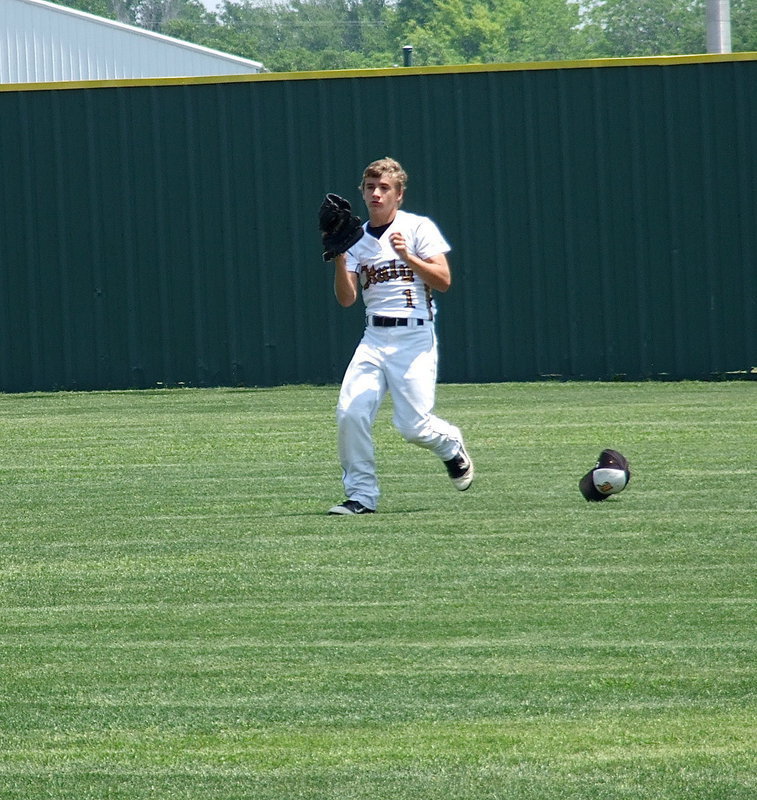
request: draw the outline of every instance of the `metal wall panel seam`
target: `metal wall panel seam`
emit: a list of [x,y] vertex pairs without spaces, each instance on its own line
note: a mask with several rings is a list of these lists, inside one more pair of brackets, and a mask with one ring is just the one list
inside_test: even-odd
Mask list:
[[192,331],[194,379],[199,386],[206,385],[208,369],[207,335],[205,313],[205,301],[202,271],[203,265],[200,244],[200,223],[198,166],[193,154],[198,152],[199,141],[196,130],[195,103],[192,92],[186,87],[182,90],[183,134],[186,151],[185,165],[188,184],[187,191],[188,211],[190,227],[189,236],[189,254],[192,295]]
[[[473,298],[472,286],[463,285],[461,295],[461,305],[464,322],[462,327],[463,333],[462,337],[464,348],[464,375],[466,380],[478,371],[478,354],[473,342],[478,342],[479,338],[475,332],[481,330]],[[465,92],[459,82],[459,76],[455,75],[453,79],[453,107],[457,141],[455,170],[458,176],[474,174],[468,165],[468,159],[466,151],[467,129],[467,117],[464,111]],[[476,229],[476,222],[471,215],[474,205],[471,201],[468,181],[460,181],[457,186],[458,230],[468,235]],[[463,277],[466,282],[473,281],[473,275],[463,268]],[[438,180],[439,173],[434,173]],[[470,332],[467,337],[464,332]]]
[[598,236],[597,244],[598,262],[598,283],[600,290],[600,305],[594,312],[600,316],[600,326],[602,334],[601,354],[604,377],[616,377],[617,350],[614,338],[620,334],[617,328],[617,314],[614,307],[613,286],[610,276],[615,273],[610,255],[610,193],[608,187],[609,164],[607,136],[604,115],[602,111],[609,101],[609,96],[605,93],[601,70],[592,70],[593,123],[596,139],[594,151],[597,180]]
[[62,386],[70,386],[76,383],[73,353],[74,341],[71,331],[74,324],[70,293],[71,271],[68,243],[67,219],[65,196],[65,178],[63,172],[64,156],[63,151],[64,147],[62,123],[62,113],[59,93],[51,97],[52,117],[52,132],[51,143],[55,159],[54,191],[56,202],[56,233],[57,245],[56,249],[57,263],[60,279],[61,330],[60,332],[63,351],[62,378]]
[[632,115],[629,123],[631,134],[631,191],[633,215],[632,242],[635,309],[638,315],[638,359],[637,372],[642,375],[649,376],[658,370],[650,361],[650,339],[654,334],[650,321],[648,304],[652,295],[647,279],[646,239],[648,226],[645,218],[647,210],[640,178],[642,171],[641,157],[645,150],[645,139],[640,123],[640,115],[643,105],[635,78],[635,73],[627,72],[629,84],[629,107]]
[[[743,334],[745,345],[742,369],[757,371],[757,155],[754,143],[754,133],[757,129],[757,81],[748,82],[745,72],[730,65],[735,87],[737,126],[736,133],[738,163],[746,166],[738,172],[740,188],[739,192],[738,213],[742,260],[739,266],[742,285],[743,318],[745,322]],[[751,102],[747,92],[750,88],[753,96]],[[747,212],[751,207],[752,213],[751,220]],[[750,122],[748,118],[750,113],[755,118]]]
[[670,277],[672,288],[672,323],[670,327],[671,346],[673,357],[674,375],[679,374],[686,360],[685,347],[687,338],[685,334],[686,316],[682,292],[686,279],[682,258],[681,231],[681,214],[678,198],[676,177],[681,169],[680,158],[676,144],[676,126],[672,111],[676,90],[668,73],[663,70],[662,75],[663,97],[663,127],[665,139],[666,165],[665,175],[666,183],[666,208],[669,216],[670,234],[669,250],[670,254]]
[[145,388],[146,377],[143,352],[141,314],[142,306],[147,298],[140,292],[139,267],[137,262],[135,221],[134,186],[132,175],[133,152],[131,147],[133,130],[133,125],[130,117],[129,96],[119,92],[118,97],[118,135],[117,150],[121,195],[120,199],[123,204],[123,212],[118,221],[122,238],[120,253],[124,261],[126,285],[126,297],[121,299],[126,304],[127,336],[129,367],[138,387]]
[[215,90],[213,96],[215,104],[219,138],[218,142],[220,171],[221,199],[220,220],[223,249],[222,260],[225,291],[225,304],[224,315],[227,338],[227,355],[232,383],[237,383],[242,367],[242,348],[240,338],[240,293],[236,259],[234,257],[234,247],[233,216],[231,212],[234,201],[231,187],[232,159],[229,129],[228,107],[226,100],[227,93]]
[[[10,319],[12,282],[10,264],[4,259],[0,269],[0,392],[9,390],[13,376],[12,342],[15,338]],[[4,179],[0,184],[0,204],[4,210],[11,205],[11,185],[8,174],[13,165],[18,166],[19,161],[18,157],[10,153],[8,127],[3,125],[0,129],[0,172]],[[12,225],[12,216],[4,212],[0,217],[0,253],[11,253],[11,242],[16,226]],[[3,111],[0,119],[7,119],[8,108],[16,104],[13,99],[0,97],[0,107]]]
[[[297,90],[293,84],[285,84],[284,89],[284,114],[285,130],[283,134],[285,141],[287,159],[282,171],[286,176],[287,198],[287,208],[291,210],[297,208],[303,176],[296,166],[303,162],[298,156],[296,144],[298,112],[297,102],[293,94]],[[309,292],[293,291],[292,296],[292,307],[290,313],[290,324],[294,335],[292,343],[286,343],[286,347],[291,347],[293,356],[294,374],[308,374],[312,365],[310,358],[306,353],[312,347],[314,338],[306,328],[304,303],[309,299]],[[295,275],[302,273],[305,267],[302,256],[302,232],[297,225],[290,231],[289,246],[289,255],[293,261],[293,271]],[[286,329],[280,329],[279,334],[283,346],[287,333]],[[294,378],[287,374],[283,379],[288,382]],[[281,365],[289,361],[285,359]]]
[[715,145],[713,126],[710,109],[706,96],[707,77],[703,73],[699,64],[696,71],[699,107],[698,114],[702,136],[702,149],[701,166],[703,189],[704,231],[704,248],[705,290],[707,294],[708,372],[713,374],[723,369],[719,364],[718,353],[719,335],[716,300],[717,287],[712,277],[714,268],[713,261],[715,257],[714,229],[718,222],[713,182],[714,155],[711,148]]
[[163,385],[173,385],[178,380],[175,372],[174,319],[170,280],[170,268],[168,254],[168,229],[170,224],[168,220],[169,207],[164,165],[160,159],[165,147],[161,133],[165,129],[160,125],[161,115],[160,90],[155,88],[149,88],[149,95],[152,173],[154,177],[153,195],[154,193],[156,235],[154,244],[156,257],[154,265],[158,278],[157,283],[158,291],[157,304],[159,340],[155,345],[160,351],[160,369],[156,379]]
[[[357,165],[358,176],[368,162],[386,155],[393,157],[402,162],[403,158],[399,157],[401,136],[405,122],[401,113],[400,103],[397,101],[395,87],[399,86],[398,82],[390,80],[387,76],[378,81],[383,99],[383,121],[384,129],[379,133],[384,147],[376,147],[383,152],[372,153],[362,159],[366,163]],[[414,82],[409,85],[409,90],[412,90]]]
[[579,306],[576,296],[578,290],[576,258],[576,238],[577,230],[581,225],[576,208],[576,178],[571,173],[571,167],[575,164],[577,153],[575,146],[571,151],[570,132],[571,115],[568,106],[569,88],[566,84],[565,72],[561,71],[557,73],[558,103],[556,133],[559,143],[559,152],[561,157],[560,176],[563,215],[561,220],[562,250],[564,261],[564,283],[562,295],[567,311],[566,337],[562,337],[563,357],[566,368],[560,367],[563,375],[578,375],[579,353],[578,348]]
[[42,348],[40,340],[40,304],[38,280],[38,239],[35,221],[37,217],[39,184],[35,184],[33,177],[35,162],[31,141],[30,110],[27,96],[18,96],[19,126],[21,133],[21,150],[20,157],[23,167],[23,198],[25,243],[23,257],[28,296],[27,317],[29,326],[27,331],[29,351],[31,381],[33,390],[42,386],[45,382],[41,369],[42,359]]
[[101,220],[103,206],[97,179],[101,172],[100,163],[97,157],[97,144],[94,121],[96,116],[96,100],[91,92],[85,92],[85,98],[87,141],[87,180],[89,203],[89,226],[91,242],[92,285],[92,301],[94,305],[95,337],[97,360],[96,374],[100,388],[110,388],[112,379],[111,366],[111,341],[107,330],[108,308],[110,300],[103,264],[103,255],[105,250]]
[[[273,320],[278,303],[276,294],[271,295],[271,279],[270,268],[267,262],[268,244],[271,237],[268,229],[269,211],[263,202],[255,202],[253,206],[256,225],[255,229],[256,257],[254,261],[247,264],[247,268],[254,271],[257,278],[256,284],[258,289],[256,300],[257,315],[260,321],[260,334],[259,345],[261,349],[262,371],[262,382],[266,385],[277,384],[279,380],[275,335]],[[265,185],[262,177],[265,173],[264,162],[266,158],[264,137],[252,135],[250,144],[253,154],[253,173],[251,177],[251,189],[253,198],[257,199],[263,196]],[[254,132],[266,130],[266,121],[262,112],[262,94],[252,88],[246,95],[249,99],[252,123],[251,127]]]
[[[315,166],[319,171],[321,181],[318,187],[319,191],[316,203],[328,192],[335,192],[341,195],[347,195],[346,189],[336,185],[335,166],[340,158],[332,132],[335,111],[333,107],[333,93],[327,92],[327,86],[322,80],[316,84],[316,98],[318,110],[318,121],[317,128],[319,161]],[[318,292],[314,293],[314,298],[319,298],[323,304],[323,311],[331,381],[337,381],[341,375],[339,327],[337,315],[340,310],[333,293],[334,267],[333,263],[324,264],[324,269],[319,278]],[[321,258],[318,245],[320,238],[317,223],[317,210],[314,205],[312,220],[312,240],[316,249],[312,259],[315,263]],[[353,209],[364,219],[364,212]]]
[[532,86],[533,82],[531,73],[523,72],[521,81],[524,100],[524,126],[526,130],[527,156],[529,223],[529,245],[530,267],[528,274],[533,291],[531,297],[532,325],[532,336],[531,340],[535,377],[541,377],[551,372],[549,363],[545,363],[544,298],[545,281],[542,272],[540,253],[540,223],[542,219],[539,206],[537,171],[538,158],[536,144],[537,140],[533,91]]
[[[507,306],[508,277],[506,273],[509,267],[505,262],[504,253],[511,252],[511,243],[507,234],[507,204],[505,200],[508,185],[507,178],[506,161],[501,133],[502,121],[501,112],[493,98],[497,97],[498,83],[490,73],[487,77],[488,115],[486,121],[492,136],[491,159],[489,166],[490,173],[493,177],[489,206],[493,215],[491,253],[494,264],[487,264],[487,284],[491,283],[495,287],[495,295],[499,300],[496,305],[498,313],[495,322],[496,330],[492,340],[496,341],[498,350],[496,361],[499,379],[503,378],[507,373],[506,363],[509,344],[507,337],[508,328],[503,315]],[[502,259],[500,270],[496,268],[496,260]]]
[[366,143],[368,130],[368,126],[360,124],[366,117],[366,105],[372,108],[372,96],[366,92],[362,82],[353,78],[348,81],[350,100],[350,107],[352,111],[351,119],[359,124],[351,124],[350,135],[352,154],[352,162],[357,165],[361,165],[366,155],[367,147]]

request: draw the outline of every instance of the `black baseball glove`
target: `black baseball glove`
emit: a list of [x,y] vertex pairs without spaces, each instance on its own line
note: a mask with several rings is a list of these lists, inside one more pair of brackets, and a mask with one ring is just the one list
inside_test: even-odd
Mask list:
[[350,203],[345,199],[333,193],[328,193],[325,197],[319,209],[319,226],[321,233],[324,247],[323,260],[327,262],[333,260],[336,255],[343,253],[360,240],[364,233],[360,218],[352,214]]

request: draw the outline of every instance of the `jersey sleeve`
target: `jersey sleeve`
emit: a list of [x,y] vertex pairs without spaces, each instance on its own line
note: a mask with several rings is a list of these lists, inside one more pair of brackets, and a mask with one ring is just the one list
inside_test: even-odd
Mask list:
[[346,258],[346,267],[348,271],[353,272],[358,272],[358,260],[349,249],[345,254]]
[[451,247],[444,237],[436,224],[430,219],[426,217],[420,217],[414,235],[414,249],[417,256],[424,260],[436,255],[450,253]]

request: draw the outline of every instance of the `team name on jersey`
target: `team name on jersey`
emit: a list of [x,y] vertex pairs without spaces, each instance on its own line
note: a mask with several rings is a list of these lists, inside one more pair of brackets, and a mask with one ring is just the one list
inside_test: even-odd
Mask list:
[[406,282],[414,282],[415,278],[414,272],[407,265],[391,260],[387,265],[377,268],[364,264],[360,265],[360,272],[363,282],[362,288],[366,289],[373,285],[386,282],[392,280],[400,280]]

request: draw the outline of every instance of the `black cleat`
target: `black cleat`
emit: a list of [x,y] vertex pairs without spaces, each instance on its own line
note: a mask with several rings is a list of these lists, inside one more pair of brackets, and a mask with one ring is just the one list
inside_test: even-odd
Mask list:
[[354,500],[348,500],[343,503],[332,507],[328,512],[329,515],[345,515],[368,514],[375,513],[375,510],[367,507],[358,501]]
[[470,486],[474,477],[474,470],[473,463],[469,456],[462,442],[458,454],[451,459],[444,462],[451,480],[456,489],[463,491],[467,490]]

